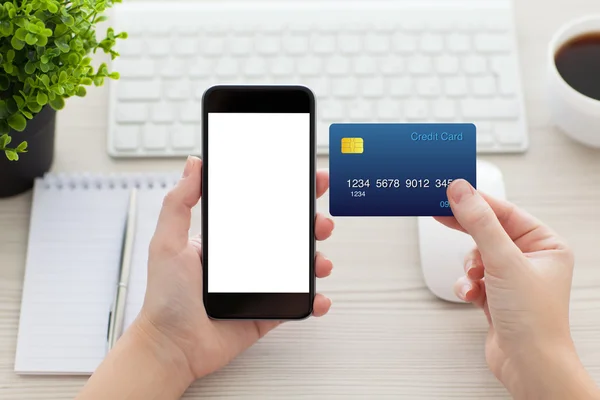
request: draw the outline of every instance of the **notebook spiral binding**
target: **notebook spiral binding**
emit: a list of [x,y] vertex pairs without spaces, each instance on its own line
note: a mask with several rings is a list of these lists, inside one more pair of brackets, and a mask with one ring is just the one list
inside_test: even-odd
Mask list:
[[36,180],[36,184],[45,189],[70,190],[104,190],[127,189],[135,188],[140,189],[169,188],[175,185],[182,175],[176,172],[148,173],[133,173],[123,172],[121,173],[48,173]]

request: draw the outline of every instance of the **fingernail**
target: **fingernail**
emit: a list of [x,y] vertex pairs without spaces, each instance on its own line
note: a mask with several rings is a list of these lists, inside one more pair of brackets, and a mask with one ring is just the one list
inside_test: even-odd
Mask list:
[[194,162],[192,157],[191,156],[187,156],[189,157],[187,158],[182,177],[185,178],[191,173]]
[[450,194],[455,203],[459,204],[461,200],[474,194],[473,187],[466,181],[461,179],[454,182],[451,187]]
[[461,288],[460,292],[460,296],[465,302],[469,293],[472,289],[472,285],[465,283]]
[[469,271],[473,268],[473,260],[469,259],[471,260],[467,260],[464,267],[464,270],[467,275],[469,275]]

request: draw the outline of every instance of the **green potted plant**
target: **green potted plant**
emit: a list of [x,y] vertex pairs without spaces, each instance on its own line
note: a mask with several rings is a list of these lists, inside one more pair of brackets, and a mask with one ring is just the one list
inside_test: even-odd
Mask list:
[[65,100],[73,96],[86,96],[86,85],[102,86],[105,79],[119,79],[118,72],[110,72],[105,62],[96,68],[92,64],[92,56],[99,50],[109,54],[113,60],[119,54],[113,49],[117,40],[127,38],[127,33],[116,34],[112,28],[108,28],[105,37],[100,40],[96,38],[96,25],[108,18],[102,14],[120,0],[0,0],[0,197],[12,196],[31,189],[35,179],[50,170],[54,155],[54,137],[56,112],[65,106]]

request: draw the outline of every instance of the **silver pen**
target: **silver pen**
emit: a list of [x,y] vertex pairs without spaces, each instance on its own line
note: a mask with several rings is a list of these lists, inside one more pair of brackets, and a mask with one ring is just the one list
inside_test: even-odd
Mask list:
[[107,339],[108,345],[108,352],[112,349],[123,331],[125,308],[130,273],[136,223],[137,211],[137,189],[133,188],[130,195],[129,205],[126,223],[124,231],[119,273],[119,278],[113,303],[109,318],[108,335]]

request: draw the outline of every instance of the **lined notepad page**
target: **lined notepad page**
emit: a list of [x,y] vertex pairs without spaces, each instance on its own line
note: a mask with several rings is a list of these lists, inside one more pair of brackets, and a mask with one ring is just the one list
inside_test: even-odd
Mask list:
[[[134,320],[143,304],[147,275],[148,247],[155,229],[164,196],[180,177],[176,174],[144,175],[125,174],[113,176],[87,176],[49,175],[37,181],[34,190],[18,339],[14,371],[24,374],[91,374],[106,355],[108,319],[116,288],[123,236],[131,187],[135,185],[138,189],[138,210],[135,241],[125,319],[126,328]],[[199,233],[200,224],[199,211],[195,210],[192,229]]]

